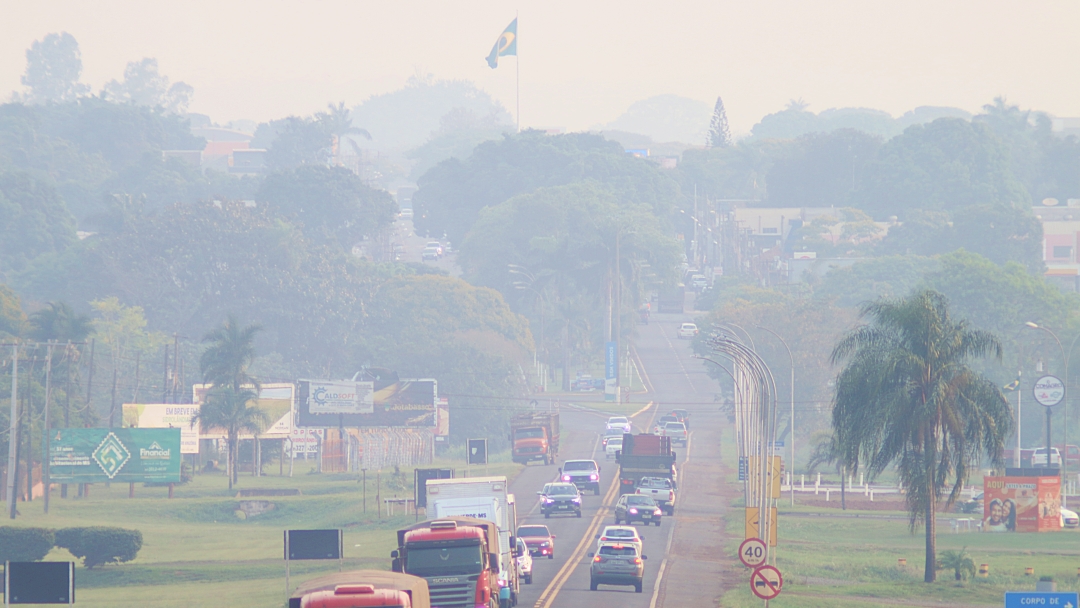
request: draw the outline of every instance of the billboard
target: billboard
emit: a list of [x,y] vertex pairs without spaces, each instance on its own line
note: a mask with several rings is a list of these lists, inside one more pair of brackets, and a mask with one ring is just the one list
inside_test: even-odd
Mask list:
[[1060,477],[984,477],[984,509],[983,532],[1035,532],[1059,530],[1061,526],[1060,517]]
[[180,450],[181,454],[199,454],[199,430],[197,425],[193,426],[190,421],[199,411],[199,406],[188,404],[122,404],[122,428],[179,428],[181,432],[181,443]]
[[52,483],[149,482],[181,482],[181,429],[103,428],[69,428],[50,431],[49,459],[50,474]]
[[301,380],[298,382],[307,384],[306,405],[309,412],[313,414],[371,414],[374,410],[374,382],[365,381]]
[[[268,383],[261,385],[254,407],[263,411],[271,422],[270,426],[258,436],[263,439],[284,439],[289,438],[293,427],[293,406],[296,386],[291,383]],[[200,408],[206,393],[210,390],[210,385],[196,384],[193,388],[193,402]],[[202,439],[216,439],[221,440],[226,438],[225,430],[201,428],[200,433]],[[240,439],[253,439],[251,434],[241,434]]]
[[380,388],[377,384],[372,396],[372,413],[351,414],[347,413],[321,413],[311,410],[312,381],[299,381],[297,389],[297,426],[309,428],[436,428],[437,382],[433,379],[399,379]]

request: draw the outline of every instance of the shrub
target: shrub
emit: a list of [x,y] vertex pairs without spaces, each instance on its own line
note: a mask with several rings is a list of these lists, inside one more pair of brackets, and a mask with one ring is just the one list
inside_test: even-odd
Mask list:
[[0,530],[0,563],[7,561],[40,561],[47,555],[54,545],[54,531],[46,528],[37,528],[2,526]]
[[78,528],[65,528],[56,532],[56,545],[69,550],[74,556],[83,560],[83,565],[88,569],[108,563],[119,563],[134,560],[142,545],[142,536],[141,531],[107,527],[82,527]]

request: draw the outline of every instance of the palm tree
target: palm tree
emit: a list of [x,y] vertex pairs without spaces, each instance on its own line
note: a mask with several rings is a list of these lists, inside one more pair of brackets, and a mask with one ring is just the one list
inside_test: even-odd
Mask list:
[[268,416],[261,409],[249,407],[249,403],[257,399],[257,394],[250,390],[234,390],[228,386],[215,387],[208,392],[199,411],[192,419],[191,425],[199,424],[203,429],[220,429],[225,431],[227,436],[227,463],[226,468],[230,491],[237,480],[237,462],[239,435],[244,432],[257,436],[269,422]]
[[336,165],[340,165],[340,157],[341,139],[347,135],[358,135],[368,140],[372,139],[370,133],[365,129],[353,126],[350,112],[343,101],[336,105],[328,104],[328,112],[320,112],[316,114],[316,120],[332,138],[332,152]]
[[884,299],[863,305],[861,313],[871,323],[855,329],[839,341],[832,354],[832,362],[848,361],[837,378],[832,425],[838,439],[839,458],[854,473],[864,464],[872,478],[894,465],[905,494],[912,532],[920,523],[925,526],[926,556],[924,580],[932,583],[936,578],[936,507],[948,487],[947,506],[955,502],[965,482],[984,454],[998,467],[1004,440],[1013,430],[1009,407],[997,385],[967,366],[970,360],[992,355],[1001,360],[1002,347],[997,337],[950,317],[947,298],[935,291],[923,290],[902,299]]
[[72,342],[80,342],[85,340],[92,331],[92,321],[88,316],[76,314],[67,303],[59,302],[50,302],[47,307],[31,314],[29,318],[30,326],[29,337],[37,341]]
[[806,467],[812,472],[819,466],[828,464],[834,466],[841,480],[841,504],[842,510],[846,510],[846,490],[847,472],[842,456],[841,445],[834,431],[818,431],[811,439],[814,448]]
[[938,567],[942,569],[954,569],[955,581],[961,581],[969,577],[974,577],[976,572],[975,564],[971,556],[967,554],[965,545],[960,551],[953,550],[943,551]]
[[248,368],[254,361],[256,355],[253,343],[255,335],[261,330],[261,326],[254,324],[241,328],[235,316],[230,315],[222,325],[210,331],[204,337],[202,342],[210,344],[200,357],[200,369],[205,383],[218,387],[228,387],[238,394],[244,386],[253,386],[257,394],[259,387],[258,381],[248,373]]

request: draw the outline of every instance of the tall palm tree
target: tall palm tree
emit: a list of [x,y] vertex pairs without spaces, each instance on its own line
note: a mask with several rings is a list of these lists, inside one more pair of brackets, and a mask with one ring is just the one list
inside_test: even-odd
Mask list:
[[263,431],[269,422],[268,416],[261,409],[249,407],[249,403],[257,399],[257,394],[249,389],[235,390],[228,386],[216,387],[208,392],[199,411],[192,419],[191,425],[199,424],[203,429],[220,429],[225,431],[227,436],[227,460],[226,471],[229,481],[229,489],[233,489],[233,485],[237,480],[237,468],[238,444],[240,434],[246,432],[256,436]]
[[885,299],[862,305],[862,316],[871,322],[852,331],[839,342],[832,353],[832,363],[847,362],[837,379],[832,425],[838,439],[838,456],[847,469],[854,472],[864,465],[872,478],[894,465],[905,494],[912,532],[921,524],[925,527],[926,555],[924,581],[936,580],[936,507],[948,488],[947,505],[953,504],[965,482],[984,454],[998,467],[1004,440],[1013,429],[1009,407],[997,385],[967,366],[972,359],[992,356],[1001,359],[1002,345],[993,335],[951,318],[946,297],[928,289],[902,299]]
[[351,135],[358,135],[368,140],[372,139],[370,133],[366,130],[353,125],[350,111],[346,107],[343,101],[336,105],[328,104],[328,112],[320,112],[316,114],[316,119],[332,139],[332,153],[336,165],[340,165],[341,141],[344,136]]
[[247,372],[256,357],[254,342],[255,335],[261,330],[261,326],[254,324],[242,328],[233,314],[229,315],[222,325],[209,331],[203,338],[203,343],[211,343],[200,357],[200,369],[204,382],[219,387],[228,387],[238,394],[244,386],[254,386],[257,393],[259,386],[258,381]]
[[29,337],[35,340],[44,341],[67,342],[81,342],[89,336],[93,328],[91,319],[87,316],[76,314],[67,303],[59,302],[50,302],[47,307],[31,314],[29,318],[30,324]]

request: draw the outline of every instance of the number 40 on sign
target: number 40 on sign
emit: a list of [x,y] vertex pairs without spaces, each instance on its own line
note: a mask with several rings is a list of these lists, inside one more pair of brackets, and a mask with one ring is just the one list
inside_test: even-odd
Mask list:
[[739,557],[743,564],[750,568],[755,568],[763,564],[766,558],[766,548],[764,543],[761,539],[755,538],[750,538],[743,541],[739,548]]

